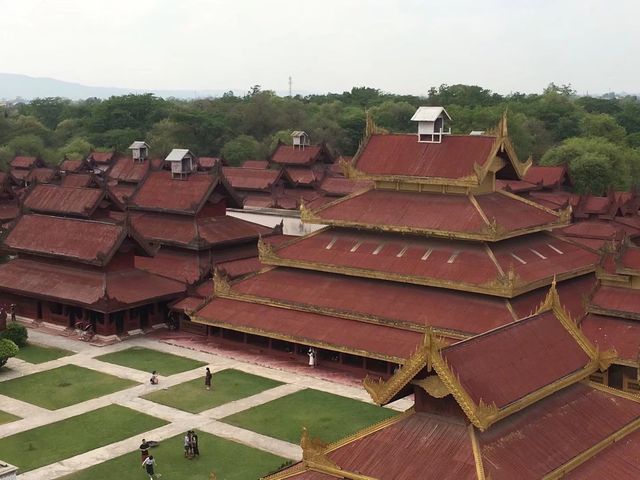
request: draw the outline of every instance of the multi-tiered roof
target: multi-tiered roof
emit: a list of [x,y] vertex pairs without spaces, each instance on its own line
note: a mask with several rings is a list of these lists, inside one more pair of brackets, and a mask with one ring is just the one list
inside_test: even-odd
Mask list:
[[640,469],[633,459],[640,446],[640,402],[639,398],[587,381],[589,374],[606,369],[615,356],[615,351],[600,351],[589,341],[562,306],[554,285],[536,313],[517,322],[506,325],[448,347],[429,332],[409,362],[387,381],[367,379],[364,385],[377,403],[386,404],[404,390],[414,390],[416,405],[405,413],[371,426],[344,439],[329,445],[312,439],[306,430],[302,436],[303,461],[266,478],[270,480],[292,479],[317,480],[338,477],[358,480],[465,479],[510,479],[603,478],[632,479],[640,476]]
[[[428,328],[433,328],[450,341],[465,338],[510,322],[525,315],[516,305],[538,303],[544,295],[541,291],[555,279],[579,298],[575,283],[592,284],[593,279],[584,277],[595,269],[598,254],[551,234],[551,229],[569,224],[571,207],[558,212],[496,188],[497,179],[522,179],[531,163],[518,160],[507,135],[507,121],[505,116],[494,132],[483,135],[441,135],[439,141],[423,142],[415,134],[378,134],[370,121],[364,142],[352,162],[345,166],[350,179],[371,181],[374,186],[315,209],[302,208],[302,221],[327,225],[323,230],[276,246],[260,243],[260,260],[269,267],[243,280],[229,282],[219,275],[214,298],[194,315],[196,321],[221,327],[369,357],[403,363]],[[580,311],[582,302],[571,302]]]

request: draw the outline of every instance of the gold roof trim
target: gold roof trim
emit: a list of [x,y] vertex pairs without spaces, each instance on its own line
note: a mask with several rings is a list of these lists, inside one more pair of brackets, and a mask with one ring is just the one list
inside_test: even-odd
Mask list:
[[477,480],[486,480],[484,468],[482,455],[480,447],[475,431],[474,426],[470,424],[468,427],[474,459],[476,468],[476,474]]
[[454,397],[471,422],[482,431],[497,421],[519,411],[557,391],[584,379],[597,370],[605,371],[617,356],[615,351],[611,350],[601,352],[590,342],[560,303],[555,281],[554,281],[545,299],[541,304],[534,316],[551,311],[562,325],[589,357],[589,362],[582,368],[503,407],[499,408],[493,403],[487,404],[481,399],[476,403],[460,382],[459,378],[448,364],[440,349],[431,349],[431,364],[442,381]]
[[368,374],[363,381],[363,385],[365,389],[369,394],[374,402],[379,405],[384,405],[388,403],[407,385],[411,382],[420,371],[426,367],[429,371],[431,368],[430,364],[431,350],[439,348],[440,342],[429,329],[425,334],[422,342],[417,349],[404,364],[400,366],[394,374],[386,381],[379,377],[372,377]]
[[562,478],[571,471],[577,468],[614,443],[619,441],[635,431],[640,427],[640,418],[636,419],[591,447],[574,457],[570,460],[543,477],[543,480],[554,480]]
[[[481,293],[506,298],[512,298],[521,294],[549,285],[554,277],[548,277],[532,282],[522,283],[514,270],[506,272],[504,276],[482,285],[471,284],[438,279],[436,278],[393,273],[338,265],[334,265],[304,260],[296,260],[280,257],[278,253],[279,249],[275,249],[272,254],[260,256],[261,262],[269,265],[319,271],[344,275],[391,281],[419,285],[442,288],[470,293]],[[590,265],[556,275],[558,279],[563,280],[593,272],[595,267]]]
[[442,381],[437,375],[432,375],[425,378],[411,381],[411,383],[420,387],[428,393],[431,397],[438,398],[443,398],[451,393],[446,386]]
[[309,338],[277,333],[263,329],[232,324],[226,322],[210,319],[206,319],[194,314],[190,319],[195,323],[203,324],[251,334],[284,341],[306,345],[338,352],[346,353],[363,357],[387,361],[402,365],[407,359],[390,355],[380,354],[362,350],[324,342]]
[[[229,289],[225,287],[216,293],[216,297],[229,299],[273,307],[335,317],[394,328],[402,330],[424,333],[430,328],[437,334],[444,337],[461,340],[471,337],[471,333],[464,332],[435,326],[421,325],[379,316],[344,310],[327,307],[323,307],[305,303],[290,302],[288,301],[248,294],[235,292],[233,288],[236,282],[232,282]],[[246,280],[243,277],[241,281]]]

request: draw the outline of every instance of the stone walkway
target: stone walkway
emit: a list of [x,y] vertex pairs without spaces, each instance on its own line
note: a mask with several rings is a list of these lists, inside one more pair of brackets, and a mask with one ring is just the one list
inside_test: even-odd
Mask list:
[[[53,335],[31,328],[29,334],[31,343],[58,347],[75,352],[75,354],[41,364],[33,365],[18,359],[10,359],[9,370],[0,375],[2,381],[71,364],[136,381],[142,384],[54,411],[0,395],[1,410],[24,418],[0,426],[0,438],[5,437],[97,409],[113,403],[160,418],[170,423],[154,430],[31,471],[18,476],[20,480],[54,479],[136,450],[142,436],[160,441],[177,435],[197,425],[199,430],[292,460],[301,460],[300,446],[220,422],[221,418],[263,404],[306,388],[311,388],[370,403],[370,398],[361,386],[335,382],[322,378],[322,368],[308,373],[273,368],[226,356],[210,348],[200,351],[192,345],[181,346],[179,341],[167,342],[156,338],[142,337],[111,345],[100,347],[68,337]],[[157,387],[148,383],[149,373],[100,361],[93,357],[133,347],[145,347],[206,362],[213,372],[231,368],[282,382],[280,386],[195,414],[139,398],[160,388],[167,388],[203,376],[203,367],[169,376],[160,376],[160,383]],[[402,399],[390,405],[394,410],[403,411],[412,406],[410,399]]]

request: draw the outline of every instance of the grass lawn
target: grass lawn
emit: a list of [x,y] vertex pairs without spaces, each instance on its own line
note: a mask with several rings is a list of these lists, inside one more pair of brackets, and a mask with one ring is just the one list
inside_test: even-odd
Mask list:
[[204,386],[204,377],[180,384],[165,390],[159,390],[144,397],[149,400],[189,412],[196,413],[242,398],[250,396],[280,385],[277,381],[231,369],[227,369],[214,374],[212,381],[212,391],[207,391]]
[[[238,480],[257,479],[281,466],[287,460],[277,456],[202,432],[198,432],[201,457],[190,460],[183,457],[183,434],[163,441],[159,446],[150,450],[157,462],[156,473],[162,474],[162,479],[209,480],[209,474],[213,471],[219,480]],[[147,478],[143,473],[139,453],[135,451],[64,477],[60,480],[93,480],[97,479],[142,480]]]
[[0,410],[0,425],[5,423],[9,423],[19,419],[21,418],[16,416]]
[[30,343],[23,347],[22,347],[16,357],[32,364],[37,364],[46,362],[66,356],[72,355],[75,353],[70,351],[53,347],[49,347]]
[[206,363],[188,358],[158,351],[141,347],[133,347],[124,350],[96,357],[98,360],[119,365],[128,367],[142,371],[150,372],[157,370],[160,375],[167,376],[201,367],[207,365]]
[[[146,432],[166,424],[163,420],[117,405],[110,405],[100,409],[0,439],[0,451],[4,460],[19,467],[21,473],[50,464],[135,435],[142,435]],[[115,476],[108,475],[100,478],[118,478]]]
[[223,422],[296,444],[299,443],[303,426],[307,428],[310,435],[321,439],[326,442],[336,441],[360,429],[395,415],[394,411],[362,402],[331,394],[311,389],[306,389],[222,419]]
[[0,393],[41,407],[53,410],[79,403],[94,398],[118,391],[137,384],[136,382],[73,365],[67,365],[57,368],[5,381],[0,383]]

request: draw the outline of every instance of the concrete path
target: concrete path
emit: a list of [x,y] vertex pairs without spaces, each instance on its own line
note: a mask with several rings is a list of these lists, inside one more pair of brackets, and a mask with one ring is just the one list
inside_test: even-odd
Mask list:
[[[20,475],[19,480],[55,479],[136,450],[142,437],[164,440],[196,427],[202,431],[292,460],[301,460],[302,453],[299,446],[218,421],[225,417],[266,403],[306,388],[311,388],[370,403],[370,399],[363,388],[329,381],[295,372],[272,368],[229,358],[214,352],[193,350],[147,337],[142,337],[107,346],[95,346],[70,337],[49,334],[37,329],[29,329],[29,336],[32,343],[62,348],[76,353],[69,356],[41,364],[33,365],[18,359],[11,359],[6,370],[0,375],[0,382],[66,365],[77,365],[97,371],[136,381],[141,384],[117,392],[53,411],[0,395],[0,409],[23,418],[0,426],[0,438],[8,436],[88,412],[112,404],[116,404],[163,419],[170,423],[152,431],[111,444]],[[130,348],[136,346],[145,347],[206,362],[213,372],[231,368],[279,381],[283,385],[195,414],[152,402],[140,397],[159,389],[168,388],[203,376],[204,367],[168,376],[160,376],[160,385],[154,386],[148,383],[150,373],[100,361],[94,357]],[[390,406],[400,412],[412,407],[411,399],[401,399]]]

